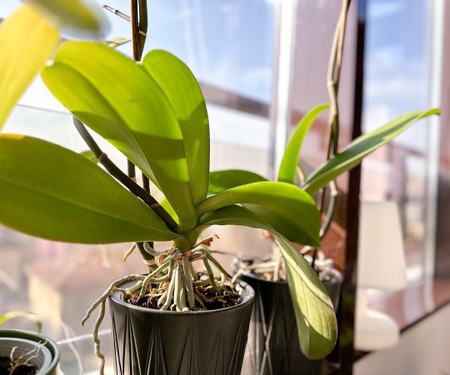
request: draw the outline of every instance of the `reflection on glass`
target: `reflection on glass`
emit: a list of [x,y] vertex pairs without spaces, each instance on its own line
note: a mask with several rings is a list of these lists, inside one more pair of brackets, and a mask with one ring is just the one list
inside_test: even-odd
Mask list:
[[[149,2],[149,28],[148,49],[163,48],[174,53],[187,63],[201,82],[207,100],[211,126],[211,169],[242,168],[266,175],[269,162],[269,129],[268,108],[271,95],[275,6],[272,0],[233,0],[225,2],[213,2],[206,0],[179,0],[174,2],[160,1]],[[43,321],[43,332],[60,342],[62,350],[61,367],[65,375],[97,373],[98,362],[93,353],[93,344],[90,337],[94,320],[88,321],[85,327],[81,327],[80,322],[89,306],[107,287],[113,280],[130,273],[145,272],[145,267],[136,253],[123,262],[122,257],[129,246],[125,244],[97,246],[58,243],[30,237],[0,226],[0,313],[13,310],[35,311]],[[8,120],[3,131],[30,135],[54,142],[79,152],[87,148],[74,129],[70,115],[46,90],[38,78]],[[236,241],[233,246],[224,239],[217,243],[216,248],[237,253],[251,253],[251,245],[260,256],[265,250],[259,231],[253,231],[253,238],[231,229],[231,237]],[[109,37],[130,36],[129,23],[109,13],[112,28]],[[107,357],[107,366],[112,364],[109,319],[105,319],[102,329],[103,349]],[[125,169],[125,158],[114,152],[108,144],[101,142],[101,147],[116,164]],[[111,0],[107,4],[128,14],[128,4],[118,0]],[[0,5],[0,16],[5,16],[14,8],[5,3]],[[8,327],[29,328],[26,322],[11,321]],[[124,46],[121,51],[127,54],[131,46]],[[226,264],[232,260],[228,257],[221,260]]]
[[[428,17],[428,0],[408,0],[385,1],[368,1],[368,15],[366,32],[363,131],[367,132],[403,113],[426,109],[428,105],[429,69],[429,52],[427,43],[429,30]],[[376,152],[363,163],[362,198],[376,201],[393,200],[398,203],[401,215],[409,280],[419,280],[423,275],[424,245],[427,234],[425,230],[427,184],[427,124],[423,121],[413,126],[387,146]]]

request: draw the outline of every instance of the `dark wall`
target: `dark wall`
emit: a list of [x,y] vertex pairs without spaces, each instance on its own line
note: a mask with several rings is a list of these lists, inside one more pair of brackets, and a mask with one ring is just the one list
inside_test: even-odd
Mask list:
[[441,141],[440,148],[439,175],[439,188],[438,193],[437,216],[436,249],[436,261],[435,276],[442,278],[450,278],[450,65],[444,62],[450,61],[450,2],[445,2],[445,9],[444,53],[443,64],[442,97],[441,110],[441,128],[440,137]]

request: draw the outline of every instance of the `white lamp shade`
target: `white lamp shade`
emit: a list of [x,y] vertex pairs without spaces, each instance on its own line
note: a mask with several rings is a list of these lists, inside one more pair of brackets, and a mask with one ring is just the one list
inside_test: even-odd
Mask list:
[[380,312],[374,311],[367,308],[367,290],[363,288],[357,288],[357,299],[356,312],[355,327],[354,346],[356,350],[365,351],[371,351],[389,348],[394,346],[398,343],[400,335],[399,328],[394,320],[389,316]]
[[358,287],[392,290],[404,288],[407,284],[404,254],[403,238],[397,205],[393,202],[376,202],[362,201],[360,208],[359,246],[358,255],[358,272],[357,283]]

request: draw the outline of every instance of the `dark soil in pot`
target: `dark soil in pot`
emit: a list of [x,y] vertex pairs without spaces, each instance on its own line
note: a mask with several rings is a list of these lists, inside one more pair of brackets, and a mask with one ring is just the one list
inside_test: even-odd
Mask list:
[[[216,291],[211,285],[196,287],[194,293],[200,297],[206,310],[210,311],[234,306],[239,303],[240,297],[239,292],[235,290],[234,285],[230,282],[221,283],[221,288]],[[126,302],[138,306],[155,309],[158,309],[158,301],[162,294],[160,290],[153,289],[153,293],[148,293],[143,296],[141,296],[134,294],[131,297],[126,299]],[[176,311],[173,308],[172,311]]]
[[[249,333],[249,340],[247,349],[249,361],[244,364],[246,368],[250,367],[253,375],[276,375],[280,374],[287,375],[309,375],[320,374],[323,360],[309,360],[301,352],[297,331],[297,327],[288,285],[285,281],[269,281],[250,274],[242,276],[241,279],[252,286],[255,290],[255,301]],[[336,309],[339,298],[342,281],[340,274],[336,271],[336,279],[323,283],[327,290]]]
[[31,365],[27,365],[16,363],[6,356],[5,357],[1,356],[0,359],[0,375],[35,375],[38,371],[38,367]]
[[148,375],[152,374],[163,375],[190,375],[219,374],[236,375],[240,374],[247,338],[249,325],[254,297],[254,290],[242,281],[243,297],[242,302],[235,306],[215,310],[188,312],[164,311],[140,307],[124,302],[120,293],[113,294],[110,298],[110,303],[115,353],[114,358],[115,374],[120,375]]

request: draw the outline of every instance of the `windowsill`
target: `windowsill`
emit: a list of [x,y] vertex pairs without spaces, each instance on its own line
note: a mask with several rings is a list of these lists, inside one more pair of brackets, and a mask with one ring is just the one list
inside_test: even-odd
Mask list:
[[[377,299],[369,302],[370,309],[384,313],[390,316],[397,324],[403,333],[425,319],[445,306],[450,304],[450,278],[434,278],[408,285],[405,289],[394,292],[381,296]],[[323,374],[332,374],[351,373],[352,370],[342,371],[342,369],[337,370],[328,363],[328,367],[324,370]],[[370,353],[369,352],[353,351],[353,364]]]
[[370,307],[375,310],[386,313],[393,318],[400,328],[401,332],[405,330],[417,323],[450,302],[450,279],[434,278],[411,285],[404,289],[390,294],[376,301],[370,302]]

